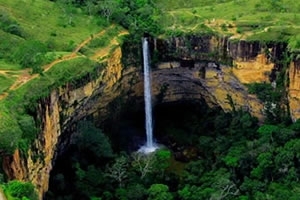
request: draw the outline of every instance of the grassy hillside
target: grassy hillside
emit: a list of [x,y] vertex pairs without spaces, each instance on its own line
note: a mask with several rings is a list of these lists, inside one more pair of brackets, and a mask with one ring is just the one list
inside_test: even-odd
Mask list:
[[234,37],[255,40],[287,40],[292,37],[300,34],[300,4],[298,1],[290,0],[267,0],[263,1],[259,0],[216,0],[212,1],[202,0],[194,0],[188,1],[180,0],[176,1],[168,0],[163,1],[156,1],[157,6],[163,10],[164,15],[160,21],[165,30],[170,34],[175,34],[179,32],[200,32],[209,30]]
[[[106,28],[99,23],[97,23],[96,17],[85,15],[80,9],[68,8],[64,5],[45,0],[37,0],[33,1],[17,0],[10,1],[0,0],[0,38],[1,42],[0,49],[0,69],[5,76],[0,78],[0,93],[7,91],[17,76],[18,72],[7,72],[4,70],[15,71],[20,71],[21,67],[14,55],[20,46],[29,41],[38,41],[43,44],[47,49],[47,56],[50,60],[44,62],[43,64],[45,64],[55,57],[55,55],[67,54],[67,52],[71,52],[75,46],[91,35],[92,35]],[[24,66],[28,68],[32,66]]]
[[0,0],[0,15],[5,16],[18,24],[22,36],[27,40],[33,39],[34,40],[38,40],[47,43],[54,43],[55,50],[67,50],[70,43],[79,43],[84,39],[91,34],[97,33],[104,26],[98,26],[96,17],[85,15],[80,9],[70,8],[65,5],[46,0],[14,0],[10,1]]
[[32,108],[34,108],[37,100],[48,95],[51,89],[65,84],[66,82],[78,80],[86,75],[102,67],[109,53],[117,44],[117,39],[126,32],[120,26],[112,25],[99,16],[88,15],[83,9],[75,6],[46,0],[16,0],[10,1],[0,0],[0,111],[0,153],[11,153],[16,147],[26,150],[32,139],[34,139],[36,132],[33,118],[26,113]]
[[[25,111],[24,106],[31,105],[31,101],[47,95],[50,89],[73,79],[79,79],[70,72],[76,72],[82,76],[91,71],[107,58],[109,51],[117,45],[112,41],[125,31],[118,25],[110,25],[117,22],[139,38],[145,31],[158,36],[166,37],[171,35],[210,32],[230,36],[236,39],[271,41],[287,41],[291,50],[295,51],[300,49],[300,3],[293,0],[250,0],[192,0],[188,1],[180,0],[149,1],[145,0],[135,1],[110,1],[106,0],[101,3],[89,5],[85,2],[72,4],[68,2],[77,2],[62,0],[53,1],[47,0],[0,0],[0,106],[3,111],[0,115],[0,137],[9,132],[19,122],[7,123],[12,119],[21,120]],[[73,70],[76,65],[82,66],[80,71]],[[0,142],[0,149],[10,143]],[[22,127],[18,127],[16,133],[22,133]],[[107,10],[111,10],[111,15],[107,16]],[[71,75],[67,77],[63,76],[66,72]],[[14,138],[23,138],[20,134]]]
[[[229,36],[233,39],[241,39],[266,41],[288,41],[290,51],[300,52],[300,3],[296,0],[117,0],[109,0],[95,1],[91,5],[88,0],[0,0],[0,154],[11,154],[18,147],[22,152],[26,152],[38,132],[36,123],[29,113],[33,113],[38,100],[49,95],[50,91],[69,82],[76,82],[89,73],[94,74],[95,70],[102,69],[110,52],[115,48],[123,34],[129,31],[138,42],[144,33],[149,33],[157,37],[166,37],[187,34],[211,33]],[[237,151],[233,148],[234,157],[229,154],[224,159],[228,167],[235,167],[237,161],[232,162]],[[226,115],[218,121],[228,121]],[[235,131],[244,136],[244,132]],[[246,181],[244,190],[248,190]],[[236,130],[243,130],[238,125]],[[222,145],[216,144],[212,143],[214,147]],[[231,140],[226,139],[229,146]],[[241,126],[245,121],[242,117]],[[235,134],[229,134],[234,139]],[[254,182],[248,185],[258,185]],[[224,154],[227,150],[219,151]],[[257,168],[256,175],[261,168]],[[262,144],[266,143],[264,137]],[[1,169],[0,171],[0,184],[1,180]],[[296,188],[299,191],[298,184]]]

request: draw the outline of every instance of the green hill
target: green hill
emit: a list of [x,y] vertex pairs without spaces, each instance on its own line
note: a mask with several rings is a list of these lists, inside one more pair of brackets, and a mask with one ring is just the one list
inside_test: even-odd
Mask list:
[[[27,148],[33,136],[25,136],[19,122],[25,117],[29,120],[27,125],[32,128],[34,126],[30,116],[26,114],[29,108],[33,106],[37,100],[48,95],[51,90],[70,81],[77,80],[89,73],[102,66],[100,62],[105,62],[107,54],[116,45],[110,42],[117,38],[120,33],[124,33],[124,29],[119,26],[112,26],[102,17],[87,14],[84,9],[72,4],[66,4],[62,1],[56,2],[41,0],[26,1],[22,0],[8,1],[0,0],[0,105],[1,109],[0,120],[0,148],[2,153],[10,153],[17,147]],[[107,53],[99,53],[103,48],[107,49]],[[14,132],[13,136],[9,133]]]
[[175,1],[167,0],[165,1],[157,1],[158,6],[164,10],[161,23],[165,30],[171,34],[174,32],[198,32],[209,30],[238,38],[257,40],[287,40],[294,35],[300,34],[300,6],[298,2],[291,0],[268,0],[264,1],[258,0],[253,0],[249,1],[243,0],[225,0],[207,1],[203,0],[195,1]]
[[[0,155],[11,155],[17,147],[25,154],[35,138],[37,133],[36,122],[30,114],[35,112],[38,100],[47,97],[52,90],[67,83],[79,81],[88,74],[103,69],[106,65],[107,58],[117,45],[121,45],[124,39],[123,35],[129,33],[132,40],[139,42],[144,34],[162,38],[185,35],[210,34],[225,36],[233,40],[252,40],[264,42],[286,42],[290,52],[300,52],[300,3],[296,0],[0,0]],[[273,126],[266,125],[258,130],[255,119],[251,119],[250,115],[240,112],[231,114],[225,114],[209,119],[214,125],[219,138],[210,135],[198,137],[201,148],[209,147],[208,158],[217,158],[218,162],[208,159],[199,159],[200,164],[190,166],[190,172],[196,175],[176,177],[176,181],[182,180],[187,181],[184,187],[179,188],[177,196],[188,200],[192,194],[194,199],[198,199],[200,194],[207,197],[211,193],[222,194],[226,190],[237,195],[236,191],[230,191],[233,179],[240,180],[233,183],[240,187],[243,193],[239,199],[250,199],[244,195],[251,191],[256,199],[265,199],[263,192],[267,190],[284,199],[290,197],[290,186],[284,182],[293,184],[294,199],[298,199],[300,189],[298,177],[299,173],[299,138],[288,143],[290,138],[296,138],[299,131],[299,122],[286,129],[283,125]],[[280,171],[280,175],[286,173],[287,178],[281,182],[273,183],[273,176],[272,171]],[[158,184],[150,190],[153,194],[157,191],[164,192],[169,190]],[[205,174],[204,170],[219,166],[227,167],[225,172],[222,168]],[[192,181],[202,184],[203,188],[189,187]],[[17,190],[22,184],[14,182],[11,186],[13,191]],[[286,162],[297,163],[288,172]],[[79,166],[74,165],[79,175],[85,173]],[[99,178],[95,176],[92,172],[88,177],[97,182]],[[198,127],[205,126],[204,122],[195,121]],[[211,188],[205,186],[210,180],[214,181]],[[189,131],[193,124],[193,118],[187,125]],[[3,183],[2,171],[0,169],[0,184]],[[133,195],[140,189],[132,187]],[[119,195],[125,191],[120,187],[118,191]],[[272,162],[271,157],[275,155],[279,156]],[[157,171],[164,172],[159,164]],[[273,167],[274,163],[278,164],[278,170]],[[173,180],[171,175],[164,180]],[[87,167],[90,171],[95,171],[93,167]],[[237,144],[241,138],[243,143]],[[258,152],[250,152],[251,148]],[[34,186],[26,186],[33,190]],[[266,184],[268,178],[271,184]],[[102,184],[96,187],[101,189]],[[205,167],[204,162],[209,163]],[[240,174],[234,172],[240,170]],[[237,177],[231,177],[233,173]],[[275,139],[279,144],[275,144]],[[212,150],[217,147],[217,151]],[[245,131],[249,132],[248,136]]]

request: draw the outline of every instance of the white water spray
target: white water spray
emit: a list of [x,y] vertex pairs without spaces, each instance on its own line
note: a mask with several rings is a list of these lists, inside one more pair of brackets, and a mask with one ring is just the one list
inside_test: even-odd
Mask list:
[[149,153],[154,151],[157,149],[157,145],[153,143],[153,129],[152,114],[152,110],[151,81],[151,75],[149,61],[150,60],[148,43],[147,38],[143,38],[143,55],[144,63],[143,61],[144,67],[144,91],[145,111],[145,118],[146,134],[147,138],[146,143],[145,145],[141,147],[140,152]]

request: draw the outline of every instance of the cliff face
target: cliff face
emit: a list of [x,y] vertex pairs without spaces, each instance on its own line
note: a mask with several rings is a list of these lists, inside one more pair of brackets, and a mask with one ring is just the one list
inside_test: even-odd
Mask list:
[[[180,63],[174,62],[169,62],[161,63],[156,70],[153,70],[152,75],[152,92],[154,104],[181,101],[199,101],[204,100],[211,107],[221,107],[226,112],[230,112],[233,108],[230,102],[229,97],[233,100],[235,109],[242,109],[247,110],[255,116],[262,120],[263,118],[262,112],[263,108],[263,104],[253,95],[249,95],[246,88],[234,75],[231,68],[227,66],[216,68],[214,63],[203,63],[197,62],[193,68],[186,68],[180,67]],[[139,77],[132,86],[132,91],[131,95],[140,99],[143,97],[143,80]]]
[[[156,67],[152,72],[152,86],[154,103],[171,102],[185,100],[195,101],[204,99],[210,107],[220,107],[226,111],[232,110],[233,106],[229,99],[231,99],[236,109],[240,108],[247,110],[259,119],[263,119],[262,111],[264,106],[255,96],[249,95],[243,83],[269,81],[269,75],[274,67],[269,55],[275,55],[276,51],[274,46],[268,49],[270,53],[265,53],[260,44],[251,42],[230,42],[227,37],[205,36],[190,36],[186,38],[180,37],[164,40],[152,40],[151,46],[152,58],[155,62]],[[52,91],[49,97],[40,102],[37,117],[41,122],[41,132],[27,155],[22,155],[17,150],[14,155],[4,159],[3,166],[9,178],[32,181],[37,187],[41,200],[43,195],[48,189],[49,174],[58,152],[63,151],[71,141],[73,126],[78,120],[90,115],[102,120],[109,115],[116,114],[110,111],[109,106],[117,97],[121,96],[126,100],[135,99],[138,104],[143,104],[143,78],[141,68],[136,67],[136,60],[140,59],[141,52],[134,51],[134,46],[126,44],[129,48],[125,49],[118,48],[112,53],[104,70],[98,72],[95,79],[91,79],[87,76],[86,80],[80,84],[75,85],[69,84]],[[230,67],[223,63],[233,63],[235,67]],[[297,103],[300,99],[295,100],[295,110]],[[141,49],[140,45],[135,49]],[[126,56],[121,57],[125,52]]]
[[112,54],[104,71],[99,72],[97,79],[86,81],[87,83],[75,88],[71,85],[67,85],[51,92],[48,98],[41,101],[37,110],[37,119],[41,120],[40,133],[31,148],[26,155],[21,155],[18,149],[12,156],[8,156],[4,158],[3,167],[9,179],[14,179],[30,181],[35,185],[38,191],[41,200],[43,195],[48,189],[48,183],[51,169],[58,151],[58,148],[64,149],[70,141],[71,135],[62,134],[67,129],[72,129],[72,124],[77,121],[95,112],[100,108],[104,107],[113,99],[118,95],[120,91],[114,89],[121,78],[121,49],[117,48]]
[[[252,114],[262,120],[263,104],[254,96],[248,94],[247,90],[243,84],[259,82],[272,82],[275,78],[276,70],[280,70],[280,66],[273,62],[281,58],[285,46],[279,43],[262,44],[256,41],[235,40],[231,40],[226,37],[222,37],[210,35],[198,36],[176,37],[165,40],[153,40],[152,45],[153,57],[157,57],[158,61],[156,65],[158,70],[167,69],[171,71],[178,67],[177,71],[185,67],[185,71],[177,72],[177,78],[186,75],[191,71],[194,75],[189,77],[195,81],[198,77],[203,89],[199,89],[203,94],[207,102],[213,102],[210,104],[220,106],[226,111],[230,110],[232,106],[230,106],[227,99],[231,97],[237,108],[241,108],[249,110]],[[189,87],[185,87],[181,84],[176,88],[184,88],[185,91],[189,91]],[[167,75],[158,82],[165,82],[162,80],[168,80]],[[169,78],[175,81],[176,78]],[[204,91],[211,95],[206,95]]]
[[291,62],[289,69],[289,82],[288,95],[290,111],[293,122],[294,121],[300,118],[300,75],[300,60],[293,60],[295,61]]

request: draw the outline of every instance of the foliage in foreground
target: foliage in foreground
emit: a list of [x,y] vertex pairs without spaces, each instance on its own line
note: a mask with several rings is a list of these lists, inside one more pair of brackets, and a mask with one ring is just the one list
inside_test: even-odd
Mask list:
[[[78,198],[123,199],[185,199],[189,200],[214,199],[297,199],[300,195],[298,178],[300,174],[299,168],[300,154],[300,142],[298,138],[300,134],[300,121],[289,125],[279,124],[275,125],[267,124],[258,127],[256,119],[251,117],[248,113],[239,110],[234,113],[217,113],[213,114],[209,111],[198,115],[185,109],[184,120],[179,123],[175,110],[170,119],[159,119],[161,128],[163,123],[168,125],[159,131],[165,136],[172,137],[175,142],[183,146],[192,146],[200,150],[196,158],[180,164],[185,167],[178,168],[179,161],[174,160],[172,151],[164,149],[148,155],[133,153],[118,152],[111,154],[104,153],[110,149],[108,140],[95,139],[92,149],[87,142],[83,148],[82,143],[72,147],[62,165],[65,169],[58,167],[53,175],[50,190],[46,199],[74,199]],[[84,141],[86,136],[103,134],[100,129],[91,128],[88,135],[82,134],[80,140]],[[182,143],[182,138],[193,138]],[[181,132],[176,136],[175,131]],[[97,155],[91,152],[99,152]]]
[[34,187],[31,183],[27,182],[23,182],[15,180],[11,181],[1,186],[4,188],[4,192],[8,200],[38,200],[38,197]]

